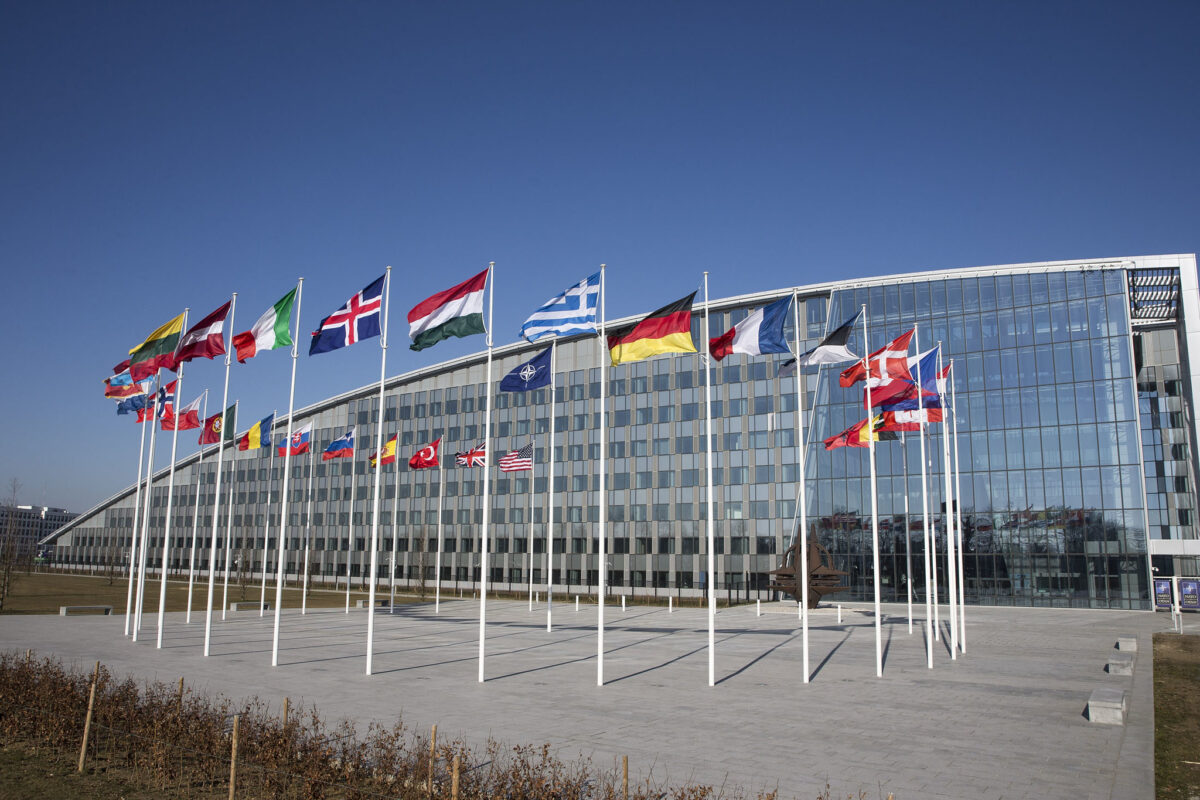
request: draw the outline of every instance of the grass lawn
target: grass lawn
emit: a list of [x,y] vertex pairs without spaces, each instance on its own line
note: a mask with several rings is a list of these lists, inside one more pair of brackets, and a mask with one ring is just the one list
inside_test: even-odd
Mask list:
[[1161,800],[1190,800],[1200,795],[1200,717],[1200,636],[1159,633],[1154,635],[1155,772],[1157,797]]

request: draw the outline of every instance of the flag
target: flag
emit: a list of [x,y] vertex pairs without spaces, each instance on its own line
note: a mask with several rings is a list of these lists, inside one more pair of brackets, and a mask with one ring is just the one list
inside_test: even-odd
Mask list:
[[144,387],[139,382],[134,382],[127,369],[104,380],[105,388],[104,397],[119,400],[145,393]]
[[427,446],[418,451],[415,455],[411,457],[408,463],[410,468],[414,469],[418,469],[439,466],[438,453],[440,442],[440,437]]
[[533,342],[548,336],[562,336],[579,333],[595,333],[597,329],[597,310],[600,287],[600,273],[597,272],[549,300],[534,312],[522,325],[520,335],[528,341]]
[[369,459],[370,466],[375,469],[378,461],[380,466],[394,463],[396,459],[396,450],[398,434],[396,434],[384,443],[381,451],[382,455],[378,452],[370,454]]
[[[867,426],[868,420],[864,419],[856,423],[837,435],[824,440],[825,449],[830,450],[840,447],[869,447],[869,442],[872,437],[871,433]],[[870,418],[874,432],[873,437],[875,441],[895,441],[900,439],[895,432],[883,430],[880,426],[884,423],[881,415]]]
[[409,311],[407,316],[412,342],[410,349],[420,351],[452,336],[462,337],[485,332],[483,317],[483,296],[490,268],[461,283],[427,298]]
[[482,466],[486,464],[486,447],[485,443],[481,443],[465,452],[455,453],[456,464],[460,466]]
[[266,418],[257,423],[239,438],[237,445],[238,451],[255,450],[264,447],[269,448],[271,444],[271,431],[274,421],[274,412]]
[[[926,408],[941,407],[937,369],[939,348],[935,346],[930,350],[907,359],[910,373],[914,378],[919,370],[923,386],[921,406]],[[876,392],[872,393],[872,403],[887,410],[914,410],[918,408],[916,384],[914,380],[898,380],[879,390],[880,399],[876,401]]]
[[783,378],[795,374],[797,367],[796,358],[792,357],[782,362],[779,367],[777,373],[777,378]]
[[290,319],[297,289],[293,289],[263,314],[250,330],[234,335],[233,342],[238,362],[243,363],[260,352],[293,345],[293,341],[290,335]]
[[164,414],[161,422],[162,430],[186,430],[200,428],[201,424],[199,416],[201,404],[204,397],[203,393],[186,406],[180,409],[178,413]]
[[520,449],[512,451],[500,458],[498,463],[499,467],[502,472],[511,472],[527,470],[531,470],[533,465],[533,444],[531,443]]
[[832,364],[857,359],[856,355],[849,351],[847,343],[860,314],[856,314],[828,335],[814,348],[801,355],[798,362],[802,366],[807,366],[825,363]]
[[146,392],[141,393],[121,400],[117,403],[117,415],[127,415],[131,413],[138,412],[138,422],[143,422],[143,416],[141,412],[146,406],[148,402],[152,404],[152,400]]
[[790,352],[784,337],[784,325],[793,297],[788,296],[755,311],[722,335],[710,339],[709,344],[710,353],[715,360],[719,361],[731,353],[754,355]]
[[231,306],[231,301],[225,303],[191,328],[180,341],[176,356],[177,363],[184,363],[196,358],[212,359],[226,353],[223,328]]
[[943,410],[939,408],[927,408],[919,410],[915,409],[908,410],[884,411],[879,415],[881,422],[876,429],[880,431],[919,431],[922,417],[927,424],[943,421]]
[[112,371],[114,375],[118,374],[129,369],[130,365],[130,359],[127,358],[114,367]]
[[551,349],[547,348],[530,360],[519,365],[504,376],[499,387],[499,391],[513,392],[528,391],[549,385],[551,376]]
[[380,335],[380,324],[385,273],[351,298],[339,309],[322,320],[317,330],[312,333],[309,355],[326,352],[354,344],[362,340]]
[[615,329],[607,337],[612,365],[640,360],[659,354],[675,352],[697,352],[690,334],[692,304],[696,291],[680,300],[656,310],[638,322]]
[[349,457],[353,457],[354,451],[354,429],[352,429],[345,434],[331,443],[322,454],[322,460],[325,461],[337,458]]
[[309,422],[308,424],[292,431],[290,441],[290,445],[286,441],[280,444],[277,449],[277,455],[281,456],[290,455],[299,455],[310,451],[311,434],[313,423]]
[[141,423],[154,418],[154,413],[161,391],[156,395],[147,394],[143,403],[137,410],[137,422]]
[[159,368],[175,369],[176,365],[175,358],[175,351],[181,335],[184,315],[180,314],[152,332],[145,341],[130,350],[130,371],[133,380],[141,380],[151,376]]
[[885,384],[884,382],[896,378],[911,380],[907,364],[908,358],[907,351],[914,332],[910,330],[875,352],[866,359],[871,364],[869,373],[863,359],[840,373],[839,384],[843,387],[849,387],[861,380],[868,379],[872,389]]
[[178,382],[177,379],[167,384],[159,389],[158,396],[159,405],[158,410],[158,416],[164,421],[169,417],[173,419],[175,412],[174,408],[175,404],[175,400],[176,386]]
[[223,436],[225,441],[232,443],[235,438],[234,432],[236,427],[236,403],[227,408],[224,413],[220,412],[206,419],[199,438],[199,445],[212,444],[219,442]]

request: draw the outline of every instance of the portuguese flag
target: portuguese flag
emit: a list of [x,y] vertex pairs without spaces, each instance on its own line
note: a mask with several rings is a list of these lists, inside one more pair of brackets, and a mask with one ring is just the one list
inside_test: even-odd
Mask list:
[[236,440],[234,434],[236,414],[236,403],[227,408],[225,412],[219,412],[206,419],[198,441],[200,445],[219,443],[224,437],[224,441],[232,443]]
[[638,322],[612,330],[607,336],[613,367],[621,363],[638,361],[659,354],[676,352],[687,353],[697,352],[690,334],[692,306],[696,291],[682,299],[657,310]]
[[132,380],[136,382],[151,376],[161,367],[172,369],[176,368],[175,353],[182,331],[184,317],[182,313],[152,332],[144,342],[130,350],[129,368]]
[[462,337],[485,332],[483,317],[483,293],[490,271],[486,269],[475,276],[451,288],[433,295],[413,308],[407,316],[410,325],[411,349],[418,351],[432,346],[438,342],[453,336]]
[[251,330],[237,334],[233,339],[237,360],[241,363],[263,351],[290,346],[294,343],[290,335],[290,320],[297,289],[293,289],[259,318]]

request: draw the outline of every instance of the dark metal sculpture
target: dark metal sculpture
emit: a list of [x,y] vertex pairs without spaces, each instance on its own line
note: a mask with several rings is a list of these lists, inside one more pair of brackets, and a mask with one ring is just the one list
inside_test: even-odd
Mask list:
[[[835,569],[832,565],[832,558],[828,550],[815,541],[810,541],[808,547],[808,608],[815,608],[824,595],[846,590],[850,587],[841,585],[841,578],[849,573]],[[798,536],[792,547],[785,551],[783,566],[769,573],[772,577],[768,588],[789,594],[799,602],[803,584],[798,575],[801,562],[800,539]]]

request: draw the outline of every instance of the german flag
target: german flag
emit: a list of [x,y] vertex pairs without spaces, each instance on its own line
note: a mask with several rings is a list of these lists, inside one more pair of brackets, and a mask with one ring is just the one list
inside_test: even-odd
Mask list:
[[690,353],[697,352],[690,334],[692,306],[696,291],[688,296],[655,311],[636,323],[612,330],[607,337],[613,366],[623,363],[637,361],[660,354],[673,352]]
[[182,332],[183,314],[180,314],[151,333],[145,341],[130,350],[129,367],[133,381],[139,381],[154,374],[156,370],[162,367],[174,370],[176,368],[175,351]]

